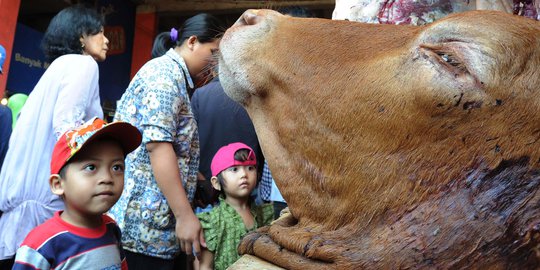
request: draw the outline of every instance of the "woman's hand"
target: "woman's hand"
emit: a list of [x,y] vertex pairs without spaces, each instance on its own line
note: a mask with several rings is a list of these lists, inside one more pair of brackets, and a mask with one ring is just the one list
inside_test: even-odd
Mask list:
[[176,225],[175,229],[177,237],[179,241],[182,251],[189,255],[193,254],[195,257],[199,258],[201,254],[201,246],[206,248],[206,243],[204,237],[203,231],[200,223],[197,217],[192,213],[187,213],[187,214],[177,219]]

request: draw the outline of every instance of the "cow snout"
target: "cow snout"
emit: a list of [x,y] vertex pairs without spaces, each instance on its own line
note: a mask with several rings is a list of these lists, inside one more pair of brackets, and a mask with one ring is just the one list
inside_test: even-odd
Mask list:
[[260,11],[260,10],[249,9],[251,10],[246,10],[235,23],[233,26],[234,27],[248,25],[254,25],[262,21],[264,16],[263,14],[259,15]]
[[[242,104],[246,104],[251,95],[256,95],[256,91],[260,90],[262,85],[267,84],[267,76],[260,76],[255,71],[266,69],[270,60],[266,54],[270,49],[269,41],[274,36],[272,30],[276,28],[280,18],[287,17],[275,11],[250,9],[244,12],[236,22],[225,33],[220,43],[220,56],[219,65],[220,81],[228,95],[236,101]],[[259,61],[261,59],[268,59],[264,62]]]

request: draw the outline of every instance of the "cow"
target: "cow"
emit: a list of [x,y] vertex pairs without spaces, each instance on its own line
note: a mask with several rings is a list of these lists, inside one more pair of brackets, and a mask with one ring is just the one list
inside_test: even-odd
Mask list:
[[288,269],[384,269],[409,268],[536,269],[540,264],[540,22],[496,11],[472,11],[454,14],[426,26],[383,25],[309,18],[292,18],[270,10],[248,10],[224,35],[220,44],[219,75],[227,94],[246,108],[253,122],[276,183],[289,205],[290,213],[269,226],[244,236],[239,248],[240,254],[251,254]]

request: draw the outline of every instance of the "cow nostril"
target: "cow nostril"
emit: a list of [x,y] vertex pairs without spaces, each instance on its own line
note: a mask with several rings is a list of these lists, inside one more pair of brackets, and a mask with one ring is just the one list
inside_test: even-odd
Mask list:
[[254,25],[258,23],[262,20],[262,16],[259,15],[259,10],[247,10],[242,16],[244,23],[248,25]]

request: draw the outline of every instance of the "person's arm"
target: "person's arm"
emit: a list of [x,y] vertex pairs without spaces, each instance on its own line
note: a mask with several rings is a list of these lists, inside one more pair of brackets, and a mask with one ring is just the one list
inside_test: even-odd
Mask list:
[[203,249],[200,257],[199,264],[199,270],[213,270],[214,254],[207,249]]
[[195,215],[192,209],[183,186],[177,162],[177,158],[171,143],[167,142],[150,142],[145,145],[149,153],[152,168],[157,184],[164,195],[176,219],[176,224],[175,231],[183,252],[189,255],[194,253],[199,255],[201,251],[201,246],[206,247],[202,230],[201,225],[198,219]]
[[14,264],[12,268],[14,270],[31,270],[40,269],[47,270],[51,268],[49,263],[45,257],[40,253],[34,249],[27,246],[23,245],[17,251]]

